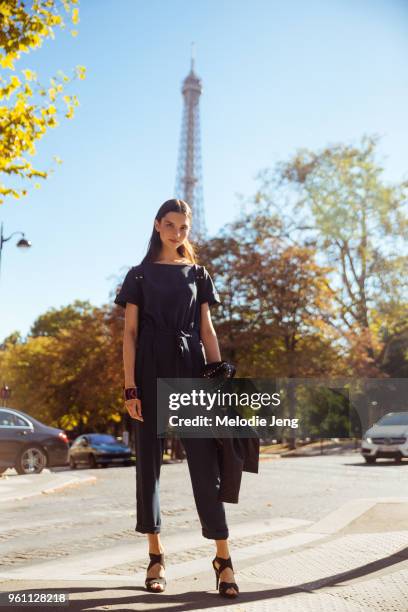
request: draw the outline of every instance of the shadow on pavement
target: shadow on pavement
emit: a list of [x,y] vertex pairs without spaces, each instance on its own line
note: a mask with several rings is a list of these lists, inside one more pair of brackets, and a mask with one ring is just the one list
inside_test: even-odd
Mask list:
[[[111,606],[118,609],[119,604],[121,612],[125,612],[134,608],[126,606],[137,605],[138,609],[145,603],[147,609],[153,611],[163,609],[162,605],[171,606],[171,612],[177,612],[218,607],[223,607],[227,605],[251,603],[302,593],[309,593],[328,586],[334,586],[358,578],[365,577],[370,574],[408,560],[408,547],[398,552],[383,558],[344,572],[312,581],[289,587],[281,587],[264,589],[248,592],[241,592],[239,597],[235,599],[229,599],[221,598],[216,592],[212,593],[205,591],[190,591],[173,595],[165,593],[153,594],[147,593],[142,586],[116,587],[92,587],[56,588],[55,591],[69,593],[115,592],[121,590],[134,591],[135,596],[114,597],[110,596],[83,599],[79,601],[71,600],[69,604],[69,610],[81,611],[90,610],[94,607]],[[37,589],[16,590],[15,593],[45,593],[50,592],[51,588]]]

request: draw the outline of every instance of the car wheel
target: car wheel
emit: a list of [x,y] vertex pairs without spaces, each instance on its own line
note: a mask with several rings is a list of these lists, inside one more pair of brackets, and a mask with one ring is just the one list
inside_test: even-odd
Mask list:
[[70,457],[69,460],[70,469],[74,470],[77,469],[77,465],[72,457]]
[[367,464],[375,464],[376,460],[376,457],[369,457],[368,456],[364,457],[364,458]]
[[94,469],[98,467],[98,465],[96,461],[95,457],[92,453],[91,455],[90,453],[88,462],[89,464],[89,468]]
[[45,453],[42,448],[35,446],[31,446],[24,449],[19,456],[15,468],[18,474],[26,474],[41,473],[47,464],[47,457]]

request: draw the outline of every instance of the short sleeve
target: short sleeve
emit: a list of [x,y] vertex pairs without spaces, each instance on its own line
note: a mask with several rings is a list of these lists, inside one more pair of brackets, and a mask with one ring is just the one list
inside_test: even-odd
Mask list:
[[200,304],[208,302],[209,306],[222,303],[220,297],[212,279],[210,275],[204,266],[201,266],[199,274],[201,278],[201,289],[199,297],[199,302]]
[[142,275],[139,266],[134,266],[127,273],[122,285],[115,298],[114,303],[125,308],[127,303],[131,303],[136,305],[141,306],[142,302],[142,289],[141,285]]

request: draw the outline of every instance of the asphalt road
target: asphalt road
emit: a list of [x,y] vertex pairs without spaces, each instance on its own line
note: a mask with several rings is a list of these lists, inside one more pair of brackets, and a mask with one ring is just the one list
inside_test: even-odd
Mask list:
[[[1,507],[0,538],[0,569],[22,567],[86,552],[93,552],[120,544],[143,541],[146,536],[135,532],[135,467],[114,467],[97,470],[80,470],[81,474],[88,474],[98,477],[95,484],[85,484],[48,495],[41,495],[17,501],[3,503]],[[239,504],[225,504],[229,525],[268,518],[285,517],[316,521],[350,500],[365,497],[396,497],[406,495],[408,490],[408,461],[398,465],[385,461],[373,466],[367,466],[357,452],[344,455],[262,460],[259,474],[244,473]],[[164,543],[166,535],[201,532],[197,516],[186,462],[162,466],[161,488],[162,534]]]

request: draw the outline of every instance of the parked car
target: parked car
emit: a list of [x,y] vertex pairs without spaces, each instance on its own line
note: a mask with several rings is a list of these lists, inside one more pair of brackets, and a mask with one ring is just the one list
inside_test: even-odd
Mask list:
[[132,465],[131,450],[127,445],[115,439],[112,435],[97,433],[88,433],[80,436],[75,439],[69,450],[69,463],[71,468],[75,470],[78,465],[85,465],[91,468],[95,468],[99,466],[106,466],[110,464],[117,464]]
[[367,463],[375,463],[377,458],[392,458],[399,463],[404,457],[408,459],[408,412],[393,412],[385,415],[366,432],[362,441],[361,451]]
[[7,468],[12,467],[20,474],[40,473],[46,467],[64,466],[68,461],[68,453],[69,445],[67,437],[63,430],[45,425],[26,413],[15,409],[1,407],[0,412],[0,473],[4,472]]

